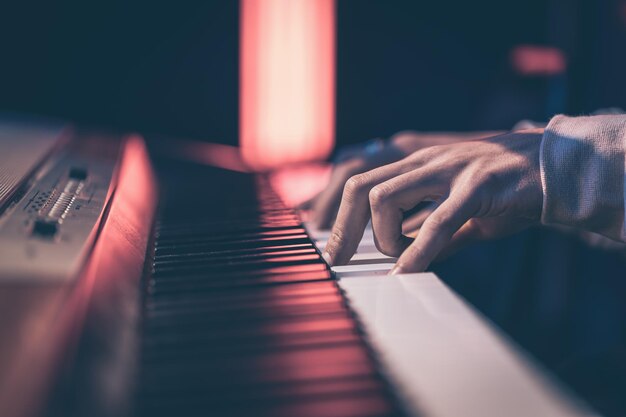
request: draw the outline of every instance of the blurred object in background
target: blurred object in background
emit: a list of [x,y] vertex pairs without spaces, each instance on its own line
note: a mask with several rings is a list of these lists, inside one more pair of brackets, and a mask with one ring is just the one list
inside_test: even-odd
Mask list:
[[566,59],[563,52],[557,48],[551,47],[546,47],[535,45],[518,45],[512,49],[510,59],[514,70],[520,74],[526,76],[545,76],[561,74],[566,70]]
[[335,0],[294,1],[290,0],[242,0],[240,4],[241,53],[240,58],[240,139],[244,160],[257,169],[266,169],[286,164],[326,158],[332,150],[334,139],[335,10]]

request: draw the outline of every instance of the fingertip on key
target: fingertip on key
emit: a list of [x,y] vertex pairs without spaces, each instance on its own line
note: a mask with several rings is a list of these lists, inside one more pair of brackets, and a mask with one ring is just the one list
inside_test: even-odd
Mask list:
[[330,254],[328,252],[324,251],[322,255],[322,257],[327,264],[331,266],[332,266],[332,260]]
[[397,265],[395,265],[388,273],[388,275],[395,275],[402,274],[403,272],[401,268]]

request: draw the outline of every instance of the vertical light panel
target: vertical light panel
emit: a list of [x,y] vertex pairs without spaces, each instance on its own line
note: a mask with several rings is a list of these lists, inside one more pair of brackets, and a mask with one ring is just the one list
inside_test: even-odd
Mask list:
[[241,9],[240,82],[240,141],[244,160],[255,169],[266,169],[291,163],[325,158],[331,151],[334,141],[334,126],[335,104],[334,94],[335,74],[335,0],[240,0]]

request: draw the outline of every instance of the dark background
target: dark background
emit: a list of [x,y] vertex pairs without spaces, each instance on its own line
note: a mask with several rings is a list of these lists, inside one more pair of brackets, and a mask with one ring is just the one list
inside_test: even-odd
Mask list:
[[[617,10],[624,4],[622,0],[532,0],[513,2],[491,0],[431,2],[407,0],[384,1],[338,0],[337,138],[339,144],[355,142],[409,128],[430,130],[506,129],[522,117],[544,120],[557,112],[588,112],[602,106],[626,106],[626,90],[621,80],[626,69],[622,47],[626,35]],[[234,0],[170,3],[148,1],[54,2],[40,0],[5,3],[0,14],[0,110],[45,114],[101,126],[236,144],[238,127],[238,2]],[[511,69],[508,58],[511,47],[523,43],[559,46],[571,60],[567,76],[551,77],[518,77]]]

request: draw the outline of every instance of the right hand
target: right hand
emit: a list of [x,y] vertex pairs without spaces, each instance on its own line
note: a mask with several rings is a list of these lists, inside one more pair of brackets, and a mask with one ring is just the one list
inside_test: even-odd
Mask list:
[[[369,220],[371,221],[376,246],[383,254],[399,258],[391,273],[421,272],[435,259],[476,240],[499,238],[539,223],[542,210],[543,195],[540,177],[540,149],[544,129],[532,129],[495,136],[481,141],[470,141],[433,147],[415,152],[403,160],[352,177],[346,184],[336,221],[322,257],[331,265],[343,265],[349,261],[357,248]],[[441,204],[423,221],[416,238],[405,235],[402,229],[404,214],[425,201],[436,201]]]
[[[388,141],[383,143],[375,152],[368,151],[365,146],[351,148],[348,152],[340,153],[338,160],[333,169],[329,183],[324,190],[310,200],[301,205],[302,209],[310,210],[309,218],[318,229],[330,229],[333,223],[337,213],[345,184],[352,176],[363,173],[383,165],[398,161],[418,150],[432,146],[452,143],[467,140],[473,140],[494,135],[492,132],[460,133],[421,133],[413,131],[402,131],[392,136]],[[417,227],[424,216],[418,216],[414,222]]]

